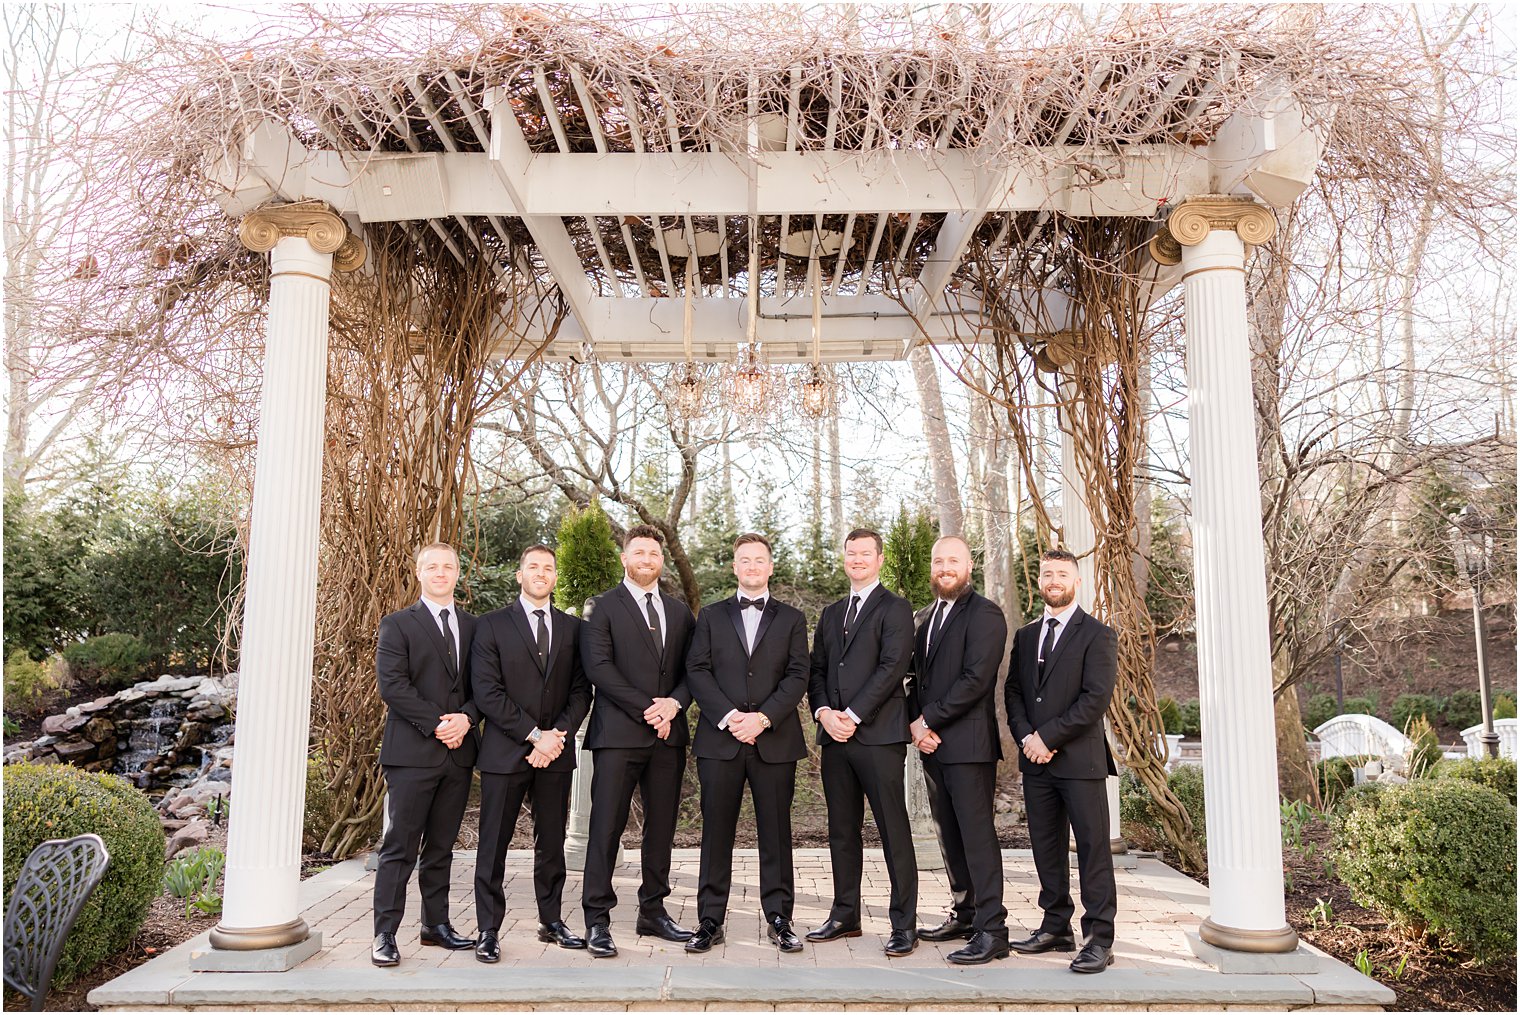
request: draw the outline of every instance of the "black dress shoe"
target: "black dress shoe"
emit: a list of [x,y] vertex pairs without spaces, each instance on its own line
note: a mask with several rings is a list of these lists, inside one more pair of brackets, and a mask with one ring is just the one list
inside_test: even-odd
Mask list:
[[395,966],[399,964],[399,951],[394,933],[381,933],[376,936],[372,945],[372,961],[374,965],[382,967]]
[[700,920],[698,929],[685,943],[685,951],[692,953],[703,953],[708,951],[715,945],[722,944],[725,939],[724,931],[722,925],[710,918],[704,918]]
[[970,940],[976,932],[972,924],[961,921],[952,915],[940,925],[932,929],[918,931],[918,937],[922,940],[936,942],[961,939]]
[[899,957],[909,955],[915,950],[917,943],[917,937],[915,932],[895,930],[890,933],[883,952],[889,957]]
[[475,953],[477,960],[483,963],[497,963],[500,959],[500,951],[497,931],[487,931],[475,946]]
[[587,947],[591,955],[596,958],[615,957],[618,951],[607,924],[596,924],[588,928]]
[[1028,938],[1009,943],[1011,949],[1022,954],[1037,954],[1052,951],[1074,951],[1076,947],[1074,938],[1069,934],[1061,935],[1039,930]]
[[665,912],[653,917],[640,917],[636,923],[636,934],[640,936],[654,936],[670,942],[680,943],[688,941],[694,936],[693,932],[678,925]]
[[1076,958],[1070,963],[1069,967],[1073,972],[1090,974],[1104,972],[1114,961],[1114,957],[1110,948],[1094,943],[1089,942],[1082,949]]
[[846,938],[853,938],[862,936],[862,931],[859,923],[848,926],[837,922],[830,918],[822,925],[806,934],[806,939],[813,942],[824,942]]
[[555,921],[550,923],[542,923],[538,924],[537,938],[540,942],[555,943],[561,948],[575,950],[587,948],[587,944],[585,939],[574,934],[563,921]]
[[949,954],[946,959],[951,963],[961,965],[974,965],[983,964],[996,959],[1006,958],[1010,953],[1010,946],[1007,940],[986,932],[978,932],[972,937],[967,945]]
[[439,946],[452,950],[472,949],[475,945],[474,939],[462,937],[447,922],[433,926],[424,926],[421,931],[421,944],[428,946]]
[[778,916],[771,921],[767,929],[767,938],[776,945],[782,953],[791,953],[800,952],[803,947],[802,943],[791,927],[790,921],[783,917]]

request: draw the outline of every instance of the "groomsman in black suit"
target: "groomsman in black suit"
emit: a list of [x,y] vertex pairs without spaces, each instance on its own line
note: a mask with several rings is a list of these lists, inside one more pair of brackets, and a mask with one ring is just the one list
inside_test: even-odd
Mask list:
[[701,710],[693,746],[701,785],[702,839],[698,904],[699,926],[685,950],[704,953],[724,940],[724,923],[730,892],[735,833],[746,780],[754,806],[760,863],[761,902],[769,938],[783,953],[800,951],[802,946],[791,926],[794,892],[790,813],[794,792],[796,763],[807,755],[797,708],[807,687],[810,667],[804,614],[769,595],[768,581],[773,571],[770,542],[762,535],[747,532],[736,539],[733,565],[738,584],[737,595],[705,607],[699,615],[687,660],[687,683]]
[[373,900],[374,921],[373,964],[392,967],[400,962],[396,934],[404,911],[406,888],[415,865],[422,899],[421,944],[456,949],[472,948],[474,941],[456,933],[450,924],[448,899],[452,853],[468,797],[477,748],[473,727],[481,715],[471,700],[468,668],[475,618],[454,606],[453,595],[459,574],[458,554],[446,543],[432,543],[417,550],[414,569],[422,590],[419,602],[383,618],[379,626],[376,659],[378,689],[388,709],[379,759],[387,785],[388,824],[379,853]]
[[903,681],[913,653],[913,612],[909,602],[880,585],[878,576],[884,561],[881,535],[869,529],[856,529],[847,536],[844,549],[844,567],[852,588],[849,595],[825,608],[818,623],[811,660],[809,703],[819,727],[822,779],[827,808],[834,897],[829,919],[805,936],[814,943],[860,936],[864,805],[868,799],[882,840],[890,881],[890,935],[883,951],[890,957],[910,954],[916,947],[917,868],[905,798],[904,763],[909,734]]
[[937,928],[920,932],[921,939],[936,941],[966,939],[970,943],[946,956],[954,964],[980,964],[1009,955],[1007,913],[1002,901],[1003,867],[994,821],[993,798],[997,765],[1002,756],[995,706],[997,677],[1006,643],[1007,625],[1001,608],[972,589],[972,560],[968,545],[960,537],[946,536],[934,543],[931,561],[932,586],[937,600],[922,612],[908,685],[910,732],[922,756],[932,812],[949,877],[952,899],[952,915]]
[[1106,777],[1117,773],[1104,736],[1103,722],[1117,677],[1117,639],[1114,631],[1086,613],[1075,601],[1080,582],[1076,557],[1067,550],[1051,549],[1042,554],[1039,583],[1046,610],[1041,618],[1016,632],[1004,694],[1010,729],[1022,748],[1020,761],[1031,845],[1041,886],[1039,902],[1045,916],[1038,932],[1010,946],[1023,954],[1075,949],[1070,922],[1075,910],[1069,884],[1067,827],[1076,840],[1083,907],[1083,948],[1069,966],[1074,972],[1099,973],[1111,965],[1117,897],[1110,843]]
[[479,761],[481,772],[480,834],[476,860],[475,893],[479,936],[475,957],[489,964],[500,960],[498,935],[505,909],[503,881],[506,854],[523,801],[530,800],[534,826],[534,884],[538,916],[537,940],[573,950],[586,947],[584,939],[572,933],[562,920],[561,902],[566,873],[564,845],[575,756],[574,738],[591,705],[591,688],[583,671],[578,650],[579,620],[551,606],[550,599],[557,579],[556,554],[548,546],[534,545],[522,552],[516,577],[521,589],[518,602],[479,617],[472,650],[471,677],[474,701],[485,718]]
[[613,867],[635,789],[641,794],[644,820],[641,847],[642,875],[636,933],[682,943],[693,934],[675,923],[665,909],[673,840],[678,815],[688,736],[685,710],[692,700],[685,681],[685,659],[694,624],[692,612],[684,603],[661,594],[658,583],[663,567],[662,535],[654,526],[638,525],[626,531],[621,557],[625,570],[624,581],[591,601],[581,628],[581,661],[596,691],[585,746],[593,751],[592,802],[584,876],[583,905],[589,952],[595,957],[611,957],[618,953],[610,931],[610,914],[617,901],[612,884]]

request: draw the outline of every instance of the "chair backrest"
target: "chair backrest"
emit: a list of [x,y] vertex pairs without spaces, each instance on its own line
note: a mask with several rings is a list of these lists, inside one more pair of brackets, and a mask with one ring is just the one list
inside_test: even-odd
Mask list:
[[1312,731],[1320,742],[1320,758],[1370,755],[1378,757],[1406,754],[1410,745],[1409,740],[1392,725],[1376,717],[1358,714],[1345,714],[1332,718]]
[[25,861],[10,898],[4,919],[3,969],[4,983],[30,998],[32,1011],[43,1011],[43,1001],[67,937],[88,898],[104,875],[111,859],[102,838],[94,834],[85,834],[64,840],[47,840],[35,848]]

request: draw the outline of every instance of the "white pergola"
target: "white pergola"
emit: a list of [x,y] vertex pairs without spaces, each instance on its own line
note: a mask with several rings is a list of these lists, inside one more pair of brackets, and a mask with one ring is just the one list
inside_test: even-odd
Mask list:
[[[243,638],[236,752],[238,800],[230,828],[224,914],[202,968],[288,968],[315,949],[297,904],[315,602],[329,285],[332,267],[359,269],[366,225],[394,221],[463,262],[503,257],[510,236],[568,315],[532,314],[521,335],[502,336],[502,348],[541,347],[548,358],[681,362],[685,355],[683,268],[695,246],[702,281],[692,296],[694,359],[726,362],[753,333],[774,362],[804,362],[814,355],[808,260],[822,237],[820,355],[826,361],[903,359],[918,343],[975,342],[978,299],[959,294],[956,277],[974,235],[1000,248],[1051,244],[1053,220],[1099,216],[1154,220],[1152,296],[1180,283],[1185,293],[1200,694],[1204,735],[1211,912],[1200,935],[1214,949],[1282,954],[1298,947],[1284,912],[1264,559],[1257,491],[1244,272],[1246,249],[1273,236],[1275,216],[1310,184],[1324,139],[1285,81],[1222,115],[1214,99],[1231,85],[1235,61],[1219,54],[1134,78],[1113,108],[1132,123],[1133,145],[1094,145],[1084,129],[1085,108],[1038,110],[1039,130],[1014,136],[1007,108],[942,112],[931,144],[910,115],[900,136],[884,128],[846,131],[834,114],[844,84],[806,107],[784,73],[767,84],[785,103],[751,101],[744,138],[705,133],[694,124],[641,119],[631,96],[590,87],[582,71],[548,60],[504,83],[468,79],[453,71],[403,81],[364,108],[340,104],[297,136],[284,122],[262,122],[218,168],[223,205],[253,249],[271,251],[272,272]],[[1028,332],[1053,336],[1072,328],[1072,301],[1057,275],[1026,299]],[[1081,553],[1095,538],[1067,461],[1066,538]],[[1088,95],[1106,85],[1102,61],[1072,92]]]

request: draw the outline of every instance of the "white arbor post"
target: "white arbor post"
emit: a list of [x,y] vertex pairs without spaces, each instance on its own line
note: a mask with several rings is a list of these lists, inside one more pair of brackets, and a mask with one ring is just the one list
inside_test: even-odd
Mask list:
[[1184,280],[1192,479],[1194,574],[1199,682],[1204,754],[1210,914],[1202,923],[1199,936],[1211,946],[1243,952],[1292,953],[1298,940],[1285,915],[1264,549],[1261,525],[1244,269],[1245,245],[1267,242],[1277,230],[1273,212],[1248,198],[1206,197],[1183,202],[1168,218],[1168,234],[1178,245]]
[[[285,948],[285,961],[272,965],[269,955],[250,959],[258,969],[288,968],[320,946],[301,917],[297,903],[312,673],[331,270],[357,268],[365,251],[338,216],[319,204],[306,203],[258,210],[243,218],[239,236],[255,251],[273,251],[244,614],[234,756],[234,806],[230,817],[223,916],[209,937],[216,951],[238,953]],[[235,957],[203,968],[242,968]]]
[[[1092,612],[1097,586],[1096,561],[1092,553],[1096,544],[1096,533],[1084,486],[1080,482],[1076,460],[1075,442],[1071,430],[1074,423],[1064,418],[1060,419],[1062,499],[1061,525],[1066,547],[1078,556],[1078,568],[1081,584],[1077,601],[1084,611]],[[1116,855],[1127,853],[1127,847],[1120,830],[1120,785],[1118,776],[1110,776],[1104,781],[1108,802],[1111,852]],[[1074,391],[1070,384],[1061,382],[1063,401]],[[1113,751],[1112,736],[1105,717],[1105,734]]]

